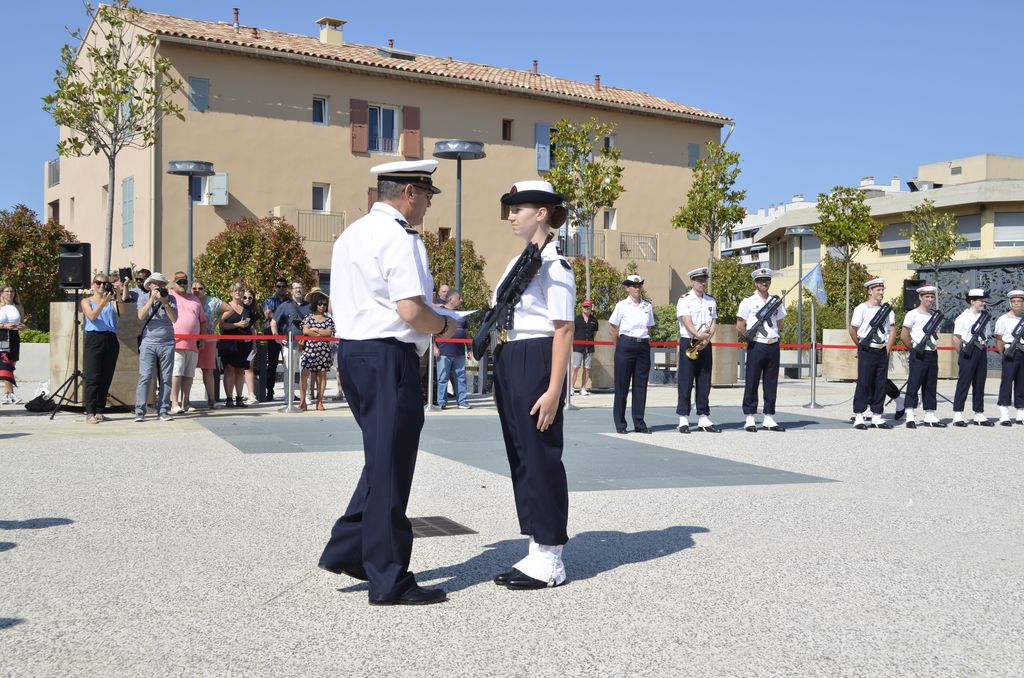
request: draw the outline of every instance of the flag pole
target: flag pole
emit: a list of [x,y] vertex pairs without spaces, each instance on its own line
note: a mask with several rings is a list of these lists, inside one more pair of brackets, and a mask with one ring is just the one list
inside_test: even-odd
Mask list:
[[810,402],[802,407],[809,409],[819,409],[824,407],[816,402],[816,388],[817,354],[816,323],[816,315],[817,297],[812,299],[811,310],[811,332],[810,337],[811,341],[810,366]]

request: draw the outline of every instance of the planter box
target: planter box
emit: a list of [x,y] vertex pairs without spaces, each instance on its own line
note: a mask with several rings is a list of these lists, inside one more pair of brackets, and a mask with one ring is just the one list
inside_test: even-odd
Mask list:
[[[712,376],[712,386],[730,386],[738,383],[739,361],[739,348],[731,346],[715,346],[714,351],[714,358]],[[719,324],[712,343],[738,343],[738,334],[734,324]]]
[[[15,378],[19,383],[26,382],[39,382],[49,379],[50,351],[50,344],[21,342],[20,347],[20,356],[15,369]],[[23,392],[21,397],[27,401]]]

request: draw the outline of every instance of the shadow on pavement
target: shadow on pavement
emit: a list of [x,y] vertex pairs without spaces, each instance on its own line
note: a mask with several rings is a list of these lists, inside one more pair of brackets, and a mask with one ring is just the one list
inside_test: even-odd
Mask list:
[[11,542],[0,542],[0,553],[15,548],[18,544]]
[[6,629],[15,626],[24,622],[26,620],[19,618],[10,618],[0,617],[0,630]]
[[32,529],[40,529],[71,524],[75,522],[71,519],[67,518],[57,518],[49,517],[47,518],[38,518],[19,521],[15,520],[7,521],[0,521],[0,529],[5,530]]
[[31,435],[30,433],[22,432],[18,432],[14,433],[0,433],[0,439],[9,439],[27,436]]

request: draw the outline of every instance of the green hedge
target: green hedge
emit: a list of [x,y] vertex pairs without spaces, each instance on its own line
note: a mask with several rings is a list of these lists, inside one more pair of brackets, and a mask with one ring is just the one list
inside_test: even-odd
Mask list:
[[26,329],[20,332],[20,339],[22,343],[49,343],[50,339],[50,333],[40,330]]

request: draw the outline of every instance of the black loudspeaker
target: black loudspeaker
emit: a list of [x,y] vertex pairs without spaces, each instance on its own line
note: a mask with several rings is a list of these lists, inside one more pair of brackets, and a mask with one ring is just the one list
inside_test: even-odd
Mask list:
[[918,307],[920,303],[918,292],[918,288],[925,285],[927,281],[915,279],[905,279],[903,282],[903,308],[905,312],[912,310]]
[[59,243],[58,270],[58,284],[61,289],[78,290],[90,287],[91,263],[91,243]]

